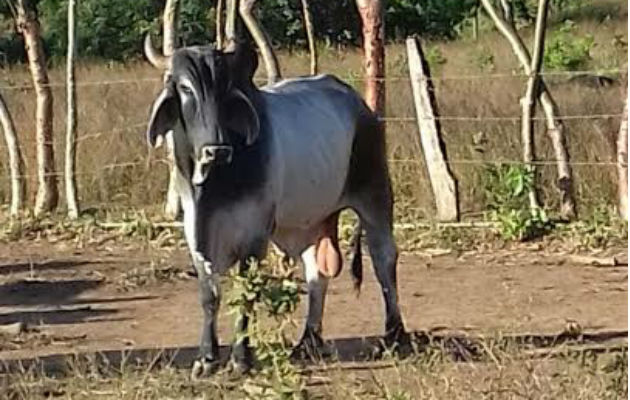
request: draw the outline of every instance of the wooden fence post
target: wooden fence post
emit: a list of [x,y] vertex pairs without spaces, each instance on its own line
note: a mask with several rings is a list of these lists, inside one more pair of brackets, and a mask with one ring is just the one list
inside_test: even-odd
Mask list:
[[437,212],[437,219],[441,221],[457,221],[459,216],[457,184],[449,169],[440,134],[440,127],[436,116],[434,92],[432,83],[430,79],[430,72],[424,58],[419,41],[415,38],[408,38],[406,42],[409,68],[421,142],[431,184],[434,194]]
[[65,188],[68,218],[75,219],[79,217],[79,207],[77,198],[76,175],[76,128],[77,124],[76,113],[76,102],[75,69],[74,61],[75,51],[75,22],[76,0],[69,0],[68,5],[68,38],[67,61],[67,115],[66,138],[65,165]]

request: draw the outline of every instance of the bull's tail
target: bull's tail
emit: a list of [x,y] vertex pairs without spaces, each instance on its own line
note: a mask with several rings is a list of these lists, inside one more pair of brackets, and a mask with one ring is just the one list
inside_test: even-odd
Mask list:
[[362,226],[360,218],[355,227],[354,238],[353,237],[352,248],[351,273],[355,291],[358,297],[360,293],[361,286],[363,279],[362,246],[361,248]]

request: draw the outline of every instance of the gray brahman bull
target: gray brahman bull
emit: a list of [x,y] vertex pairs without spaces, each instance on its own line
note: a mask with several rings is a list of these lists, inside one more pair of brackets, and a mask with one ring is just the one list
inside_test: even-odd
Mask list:
[[[377,278],[382,288],[386,312],[385,341],[389,346],[406,335],[398,305],[396,272],[397,252],[392,233],[392,193],[387,165],[384,132],[378,119],[354,90],[334,77],[325,75],[287,80],[258,90],[251,81],[258,62],[256,53],[245,43],[237,44],[232,52],[216,50],[208,45],[178,49],[169,59],[158,53],[146,37],[145,52],[152,65],[165,69],[165,85],[152,106],[147,136],[151,146],[172,130],[177,177],[177,188],[183,203],[185,235],[197,274],[204,318],[200,347],[200,358],[193,367],[193,377],[206,374],[217,360],[216,318],[220,300],[219,276],[238,262],[243,266],[250,257],[263,259],[270,241],[289,256],[302,259],[308,288],[308,314],[299,345],[313,349],[321,345],[322,315],[328,282],[341,268],[341,256],[337,242],[337,220],[340,210],[351,207],[360,219],[354,247],[353,272],[357,286],[361,279],[360,236],[364,228]],[[249,343],[246,337],[232,347],[232,360],[243,370],[252,365]],[[248,320],[240,318],[238,329],[246,330]]]

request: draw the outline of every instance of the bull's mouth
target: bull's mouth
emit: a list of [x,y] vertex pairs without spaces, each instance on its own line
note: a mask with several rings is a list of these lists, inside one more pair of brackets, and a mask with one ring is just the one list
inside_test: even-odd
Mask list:
[[193,184],[200,185],[205,182],[210,172],[214,166],[222,165],[231,163],[233,151],[232,146],[226,145],[209,145],[202,147],[200,154],[194,164],[194,168],[192,180]]

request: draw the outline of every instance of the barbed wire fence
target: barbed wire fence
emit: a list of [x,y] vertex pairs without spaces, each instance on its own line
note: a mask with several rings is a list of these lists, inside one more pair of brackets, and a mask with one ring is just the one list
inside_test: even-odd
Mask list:
[[[142,167],[149,169],[157,165],[168,165],[168,160],[164,157],[157,157],[155,152],[147,151],[131,160],[107,163],[94,170],[76,172],[77,177],[99,176],[108,171]],[[84,142],[118,134],[130,132],[142,133],[148,121],[141,120],[106,129],[80,134],[77,138],[77,143],[80,147]],[[495,73],[472,75],[449,75],[425,78],[436,82],[455,81],[477,81],[501,79],[525,79],[528,75],[518,72],[513,73]],[[504,116],[482,115],[441,115],[432,119],[440,121],[479,122],[521,122],[522,115]],[[76,82],[76,87],[95,87],[125,85],[161,84],[161,78],[147,78],[94,80]],[[475,166],[493,164],[525,164],[522,160],[510,158],[483,159],[461,158],[449,158],[448,165],[466,165]],[[618,75],[626,72],[619,69],[609,69],[605,70],[559,71],[542,72],[541,76],[551,76],[569,78],[586,75]],[[619,122],[624,115],[620,112],[610,113],[574,114],[558,116],[558,119],[566,121],[593,121],[611,119]],[[611,167],[620,165],[616,161],[585,160],[575,159],[568,164],[574,166]],[[416,124],[420,118],[414,115],[387,116],[380,119],[386,123]],[[33,86],[29,84],[0,84],[0,91],[33,91]],[[421,155],[417,154],[412,158],[389,158],[391,165],[403,164],[413,164],[422,165]],[[531,164],[538,166],[555,166],[558,160],[548,159],[538,159]],[[410,82],[410,76],[390,76],[383,79],[388,82]],[[348,82],[363,82],[367,79],[360,77],[348,77],[343,79]],[[66,82],[51,82],[48,86],[55,88],[62,88],[66,86]],[[22,146],[37,142],[32,139],[19,138]],[[19,177],[28,180],[36,178],[37,174],[24,174]],[[47,176],[63,177],[62,170],[47,174]],[[10,181],[8,170],[6,175],[0,176],[0,182]],[[6,152],[6,145],[0,141],[0,152]],[[63,138],[59,137],[52,145],[60,145]],[[544,122],[545,117],[540,116],[533,119]]]

